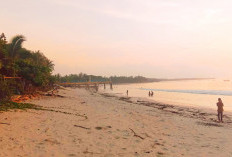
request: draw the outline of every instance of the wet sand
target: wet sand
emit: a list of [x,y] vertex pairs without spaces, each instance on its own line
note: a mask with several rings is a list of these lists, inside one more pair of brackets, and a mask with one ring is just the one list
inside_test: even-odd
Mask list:
[[0,133],[1,131],[0,144],[1,149],[0,156],[31,156],[35,157],[54,156],[103,156],[107,157],[116,156],[152,156],[195,156],[221,156],[232,156],[232,123],[231,116],[226,115],[224,119],[224,123],[217,123],[216,113],[204,111],[194,108],[176,106],[149,101],[139,98],[120,97],[113,95],[101,93],[96,93],[82,89],[68,89],[58,91],[63,97],[44,97],[37,100],[30,100],[31,103],[43,106],[44,110],[29,110],[25,111],[19,110],[1,113]]

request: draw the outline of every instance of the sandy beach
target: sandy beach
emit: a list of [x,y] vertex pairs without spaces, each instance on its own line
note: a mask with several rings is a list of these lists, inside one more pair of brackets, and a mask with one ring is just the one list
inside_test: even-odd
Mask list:
[[124,156],[128,157],[133,156],[149,156],[153,157],[170,156],[191,156],[198,157],[207,156],[214,157],[218,156],[223,157],[232,156],[232,124],[231,116],[226,115],[224,119],[224,123],[218,123],[216,113],[199,111],[197,108],[191,108],[174,106],[160,103],[152,102],[139,98],[118,97],[114,95],[93,92],[82,89],[75,89],[67,88],[59,91],[59,94],[65,97],[53,97],[45,96],[41,98],[27,101],[31,103],[42,106],[45,110],[13,110],[9,112],[1,112],[0,133],[1,131],[0,144],[1,149],[0,155],[5,157],[10,156],[24,156],[43,157],[48,156],[65,157],[100,156],[98,157]]

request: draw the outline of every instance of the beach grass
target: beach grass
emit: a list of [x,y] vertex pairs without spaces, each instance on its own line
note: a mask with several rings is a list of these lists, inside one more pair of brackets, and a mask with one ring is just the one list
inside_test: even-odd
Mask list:
[[19,109],[23,110],[30,109],[41,109],[41,108],[40,106],[28,103],[19,103],[8,101],[3,101],[5,102],[0,102],[0,111],[6,111],[14,109]]

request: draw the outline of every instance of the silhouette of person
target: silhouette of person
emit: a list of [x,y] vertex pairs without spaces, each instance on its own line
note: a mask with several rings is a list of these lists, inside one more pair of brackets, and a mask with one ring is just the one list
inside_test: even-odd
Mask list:
[[217,104],[218,110],[217,109],[218,113],[218,118],[219,122],[223,122],[223,108],[224,104],[222,102],[221,98],[218,98],[218,100]]
[[126,93],[128,97],[128,89],[126,92]]
[[151,96],[153,97],[153,93],[154,94],[152,90],[151,92]]
[[149,94],[148,94],[150,98],[151,94],[149,90]]

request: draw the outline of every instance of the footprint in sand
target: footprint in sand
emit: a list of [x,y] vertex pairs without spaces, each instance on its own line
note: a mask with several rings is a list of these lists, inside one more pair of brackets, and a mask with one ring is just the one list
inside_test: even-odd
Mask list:
[[102,127],[98,126],[94,128],[97,130],[104,130],[112,128],[111,126]]
[[102,130],[102,127],[95,127],[96,130]]
[[157,141],[153,143],[155,144],[152,145],[152,148],[155,148],[157,146],[163,146],[165,145]]
[[164,153],[162,152],[157,152],[157,157],[160,157],[164,155]]
[[53,139],[45,139],[44,141],[49,143],[52,144],[60,144],[57,140]]

